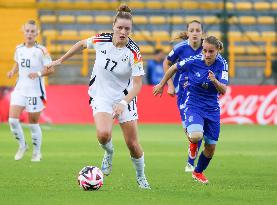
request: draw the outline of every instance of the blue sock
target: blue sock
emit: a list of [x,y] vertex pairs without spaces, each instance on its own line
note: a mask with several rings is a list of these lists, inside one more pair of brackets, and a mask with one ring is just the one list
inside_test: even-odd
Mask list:
[[200,156],[199,157],[198,163],[197,166],[194,171],[198,173],[202,173],[208,166],[210,161],[212,158],[207,158],[203,153],[203,151],[202,151]]
[[[195,159],[191,159],[188,155],[188,159],[187,162],[192,165],[194,166],[194,164],[196,157]],[[202,140],[199,140],[198,143],[198,150],[197,150],[198,152],[200,148],[202,143]]]

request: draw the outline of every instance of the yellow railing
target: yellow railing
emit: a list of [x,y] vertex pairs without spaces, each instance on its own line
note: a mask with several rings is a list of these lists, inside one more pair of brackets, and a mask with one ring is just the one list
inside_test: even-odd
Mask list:
[[259,43],[261,42],[265,43],[265,47],[260,47],[260,52],[256,54],[262,55],[264,52],[265,56],[265,64],[264,73],[265,77],[270,77],[272,73],[272,61],[273,47],[274,49],[273,44],[277,39],[276,37],[272,36],[265,37],[253,36],[244,36],[240,37],[236,36],[233,36],[229,37],[229,74],[231,78],[236,76],[235,75],[235,69],[236,55],[239,54],[244,53],[237,50],[236,42],[241,44],[241,43],[245,42],[250,44],[252,42]]
[[[241,36],[243,37],[233,36],[229,36],[229,74],[231,78],[235,77],[235,67],[236,61],[240,55],[251,55],[255,54],[260,56],[265,54],[265,62],[264,73],[265,77],[270,77],[272,73],[272,55],[274,49],[277,49],[272,45],[276,39],[274,36],[264,37],[257,37],[255,36],[251,37]],[[61,36],[55,35],[57,36],[46,37],[46,45],[50,52],[51,53],[61,54],[65,52],[76,42],[87,37],[82,36]],[[86,76],[89,71],[89,57],[95,51],[89,51],[85,49],[82,54],[82,66],[80,72],[81,76]],[[258,43],[263,42],[264,46],[259,47],[255,47],[256,51],[251,50],[252,46],[251,46],[251,41]],[[61,42],[62,41],[72,41],[71,45],[66,44],[66,45],[61,44],[59,45],[56,44],[57,41]],[[236,43],[243,43],[246,42],[250,44],[250,45],[246,46],[237,46]],[[163,45],[159,44],[159,40],[158,39],[156,45],[160,45],[161,49]],[[143,54],[149,54],[149,52],[143,52],[143,49],[141,49]],[[262,65],[263,63],[258,64]]]

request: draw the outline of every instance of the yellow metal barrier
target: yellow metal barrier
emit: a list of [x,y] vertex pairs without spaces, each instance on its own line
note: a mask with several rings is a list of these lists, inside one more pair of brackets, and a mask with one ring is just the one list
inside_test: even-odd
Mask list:
[[[236,46],[236,43],[240,43],[240,44],[244,42],[251,43],[251,41],[260,42],[264,42],[265,46],[260,49],[260,53],[257,52],[257,50],[252,52],[252,53],[260,55],[265,53],[265,64],[264,73],[265,77],[270,77],[272,74],[272,60],[273,46],[273,42],[277,40],[274,36],[262,37],[255,36],[251,37],[241,36],[229,36],[229,74],[231,78],[235,77],[235,63],[237,58],[238,60],[239,55],[247,54],[249,51],[248,47],[251,49],[249,46]],[[48,49],[54,53],[58,53],[60,54],[66,52],[74,43],[78,41],[87,38],[83,36],[61,35],[63,36],[55,35],[54,36],[50,36],[46,38],[46,45]],[[89,55],[92,53],[86,49],[82,52],[82,66],[80,72],[81,76],[87,76],[89,69]],[[59,44],[59,50],[56,41],[62,42],[60,41],[74,41],[69,44]],[[162,44],[158,38],[155,45],[161,48],[166,48]],[[148,53],[142,45],[141,50],[143,54]]]
[[265,56],[266,56],[264,72],[265,77],[270,77],[272,73],[272,61],[273,45],[272,45],[274,41],[277,41],[277,37],[271,36],[266,37],[262,36],[263,37],[255,36],[230,36],[229,39],[229,74],[231,78],[234,77],[235,77],[235,66],[236,54],[238,54],[240,53],[236,51],[236,43],[243,43],[241,42],[251,43],[252,41],[259,42],[264,42],[265,44]]

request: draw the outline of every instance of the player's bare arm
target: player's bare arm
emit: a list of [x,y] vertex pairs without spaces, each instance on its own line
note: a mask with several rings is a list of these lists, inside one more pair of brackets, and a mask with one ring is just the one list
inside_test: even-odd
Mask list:
[[48,76],[49,75],[53,73],[54,73],[55,70],[54,67],[49,67],[51,68],[43,67],[45,68],[41,71],[36,72],[32,73],[31,73],[27,76],[31,79],[34,79],[38,77]]
[[[171,78],[167,81],[168,87],[167,93],[171,96],[173,96],[171,97],[175,96],[175,90],[173,82]],[[165,58],[163,62],[163,66],[164,72],[165,74],[169,69],[171,65],[172,67],[172,62]]]
[[85,49],[86,48],[87,48],[86,40],[82,40],[78,42],[71,47],[63,56],[58,59],[54,61],[46,67],[49,69],[52,67],[59,65],[61,65],[64,61],[68,59],[77,53],[78,53]]
[[176,73],[177,69],[177,64],[175,64],[171,66],[165,74],[163,78],[160,83],[155,86],[154,85],[153,91],[153,95],[155,96],[159,94],[161,96],[162,96],[163,90],[163,88],[170,78]]
[[12,66],[14,67],[7,73],[7,77],[10,78],[12,78],[18,71],[19,70],[18,63],[16,63]]

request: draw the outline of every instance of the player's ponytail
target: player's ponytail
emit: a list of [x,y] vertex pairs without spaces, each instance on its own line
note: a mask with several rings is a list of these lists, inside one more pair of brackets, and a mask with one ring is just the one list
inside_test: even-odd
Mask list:
[[177,34],[177,35],[173,37],[172,41],[183,40],[187,40],[188,38],[188,36],[187,31],[183,31],[185,32],[181,32]]
[[117,11],[118,11],[114,19],[114,23],[116,22],[118,18],[124,19],[128,19],[132,21],[131,9],[126,5],[124,4],[120,6]]

